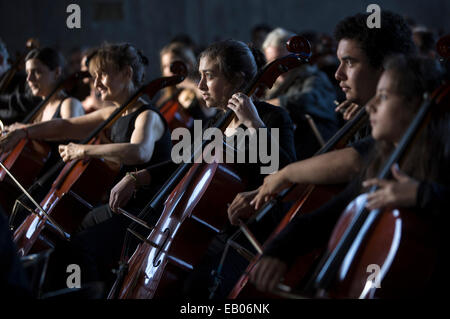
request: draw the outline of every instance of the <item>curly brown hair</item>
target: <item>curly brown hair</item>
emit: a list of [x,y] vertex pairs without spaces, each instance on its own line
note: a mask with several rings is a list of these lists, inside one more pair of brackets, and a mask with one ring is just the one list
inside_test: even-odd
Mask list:
[[381,27],[372,29],[367,26],[367,19],[370,13],[360,13],[346,18],[337,24],[334,33],[335,38],[338,42],[343,39],[351,39],[357,41],[368,58],[370,64],[375,68],[380,68],[387,57],[394,54],[414,54],[416,50],[411,31],[404,18],[397,14],[386,10],[381,13]]
[[144,56],[142,52],[132,45],[128,43],[114,44],[104,43],[94,54],[89,61],[89,71],[92,73],[97,70],[104,70],[110,67],[116,70],[123,70],[123,68],[129,66],[132,68],[133,72],[132,82],[136,88],[140,87],[143,83],[145,79],[145,66],[148,65],[148,59]]

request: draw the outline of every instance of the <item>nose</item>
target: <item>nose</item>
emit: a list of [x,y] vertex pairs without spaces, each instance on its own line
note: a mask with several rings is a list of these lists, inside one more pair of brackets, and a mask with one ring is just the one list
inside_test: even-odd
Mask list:
[[207,91],[207,89],[205,77],[202,76],[197,86],[200,91]]
[[347,77],[344,71],[344,68],[343,63],[341,63],[336,71],[335,76],[336,80],[339,81],[343,81],[347,80]]
[[26,80],[29,82],[34,81],[35,79],[35,78],[32,72],[31,72],[27,74],[27,76]]

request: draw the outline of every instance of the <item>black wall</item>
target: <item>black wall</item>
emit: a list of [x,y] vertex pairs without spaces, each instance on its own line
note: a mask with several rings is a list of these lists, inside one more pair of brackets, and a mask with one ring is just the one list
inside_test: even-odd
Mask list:
[[[410,17],[420,23],[441,31],[450,32],[450,0],[373,0],[369,1],[341,0],[222,0],[0,0],[0,36],[7,44],[11,52],[23,49],[26,39],[33,36],[39,38],[42,44],[56,47],[66,53],[74,46],[94,46],[105,40],[113,42],[120,41],[131,42],[142,48],[151,61],[149,69],[149,77],[157,76],[159,72],[158,51],[164,45],[176,34],[182,32],[190,34],[198,44],[205,45],[219,38],[234,38],[246,41],[250,41],[250,30],[253,25],[263,22],[297,31],[314,30],[331,33],[337,22],[346,16],[365,10],[370,3],[377,3],[382,9],[389,9]],[[66,25],[67,14],[66,7],[71,3],[77,3],[81,8],[81,29],[68,29]]]

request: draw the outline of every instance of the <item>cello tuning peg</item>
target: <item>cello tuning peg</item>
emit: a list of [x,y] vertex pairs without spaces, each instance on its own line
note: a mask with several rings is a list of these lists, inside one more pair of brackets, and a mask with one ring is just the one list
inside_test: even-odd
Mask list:
[[305,59],[311,57],[312,52],[311,51],[311,46],[308,40],[306,38],[297,35],[292,37],[287,41],[286,46],[287,50],[290,52],[302,55]]
[[30,49],[38,48],[40,47],[40,43],[38,39],[34,38],[29,38],[26,43],[26,47]]

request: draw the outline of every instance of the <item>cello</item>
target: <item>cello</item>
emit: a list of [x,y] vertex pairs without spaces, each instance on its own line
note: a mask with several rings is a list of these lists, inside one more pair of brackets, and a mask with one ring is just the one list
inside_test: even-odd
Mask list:
[[181,104],[179,100],[179,97],[182,91],[180,91],[175,94],[171,98],[164,102],[162,104],[159,109],[161,113],[164,117],[168,123],[169,127],[171,131],[175,130],[177,128],[182,127],[192,129],[194,121],[193,117],[191,116]]
[[[0,155],[0,160],[5,166],[18,180],[25,188],[29,188],[42,171],[43,168],[50,156],[51,148],[47,143],[39,141],[31,140],[24,138],[9,152]],[[58,82],[49,95],[36,106],[27,116],[22,123],[27,124],[32,123],[54,95],[61,90],[65,89],[69,89],[74,86],[77,81],[90,76],[89,72],[77,72]],[[11,179],[6,178],[6,172],[0,168],[0,203],[9,214],[12,210],[16,199],[20,193],[12,190],[13,183]]]
[[[103,200],[112,185],[119,170],[119,165],[100,159],[73,160],[65,164],[61,162],[51,169],[61,171],[35,213],[27,217],[14,233],[14,240],[18,248],[19,254],[23,256],[49,247],[54,247],[54,242],[58,240],[69,240],[71,235],[78,227],[86,213],[94,208],[95,204]],[[151,98],[161,89],[167,86],[177,84],[185,78],[186,68],[182,63],[174,63],[172,67],[176,75],[171,77],[164,77],[156,79],[143,86],[120,107],[116,110],[80,144],[100,144],[100,132],[109,127],[131,106],[136,102],[139,97],[145,94]],[[99,174],[104,178],[92,178]]]
[[[245,179],[234,173],[232,167],[214,162],[210,164],[198,163],[190,164],[210,141],[203,141],[201,147],[195,148],[190,162],[184,163],[180,167],[141,213],[139,217],[158,210],[165,199],[160,218],[147,238],[130,229],[131,233],[142,240],[129,260],[126,253],[121,265],[121,271],[107,298],[151,298],[164,296],[178,292],[184,279],[200,260],[213,237],[225,226],[227,220],[225,207],[228,202],[233,199],[236,193],[244,189]],[[308,61],[310,54],[310,45],[306,39],[299,37],[290,38],[287,46],[289,51],[296,53],[277,60],[265,66],[248,85],[244,92],[250,96],[265,87],[271,87],[279,75]],[[234,112],[229,110],[213,125],[223,132],[233,118]]]

